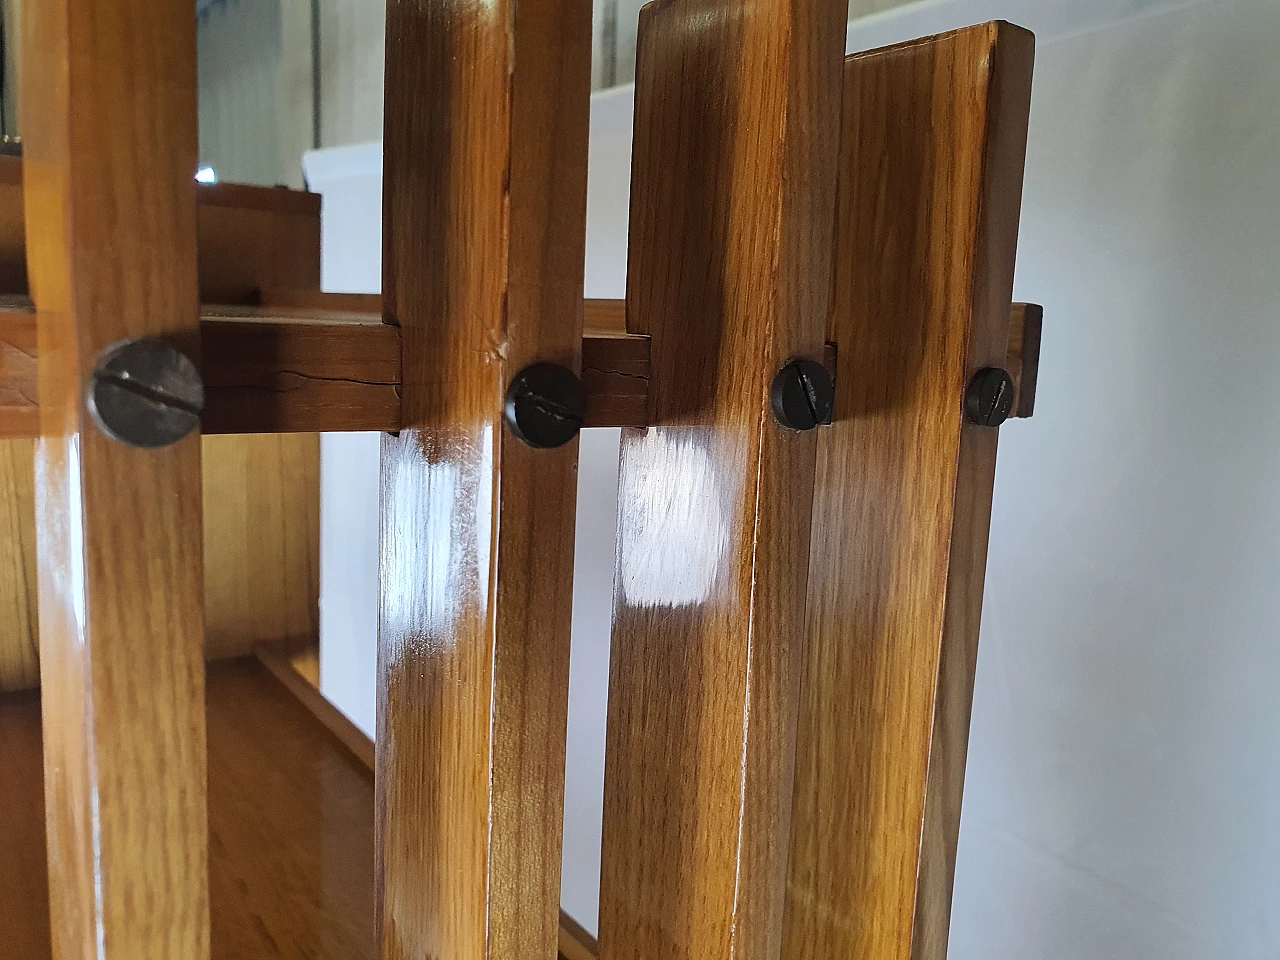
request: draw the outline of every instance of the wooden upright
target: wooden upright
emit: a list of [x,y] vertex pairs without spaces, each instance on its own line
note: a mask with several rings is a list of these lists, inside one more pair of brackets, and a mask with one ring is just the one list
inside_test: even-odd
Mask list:
[[190,6],[165,0],[42,0],[23,5],[26,239],[31,290],[39,316],[40,441],[36,451],[41,667],[53,957],[131,960],[199,960],[209,952],[204,688],[200,437],[198,433],[162,450],[138,450],[108,438],[88,418],[84,401],[86,379],[103,349],[123,339],[160,338],[197,359],[195,22]]
[[1034,38],[1020,27],[994,23],[850,57],[846,63],[835,268],[828,335],[840,344],[835,423],[820,436],[787,902],[784,960],[945,960],[999,430],[965,420],[965,388],[980,368],[1005,366],[1010,336],[1010,308],[1031,84]]
[[591,17],[590,0],[435,0],[429,4],[394,0],[388,6],[384,193],[384,320],[402,328],[403,430],[384,439],[382,450],[382,585],[378,690],[377,827],[379,940],[386,960],[437,957],[453,960],[550,960],[557,944],[577,454],[577,439],[557,449],[532,449],[504,424],[504,397],[513,376],[535,361],[581,368]]
[[781,366],[794,359],[822,360],[829,285],[846,4],[841,0],[659,0],[642,11],[638,54],[628,278],[628,329],[652,336],[648,430],[624,430],[619,503],[619,536],[607,737],[600,927],[602,960],[766,960],[777,956],[781,938],[816,436],[782,427],[770,410],[770,387]]

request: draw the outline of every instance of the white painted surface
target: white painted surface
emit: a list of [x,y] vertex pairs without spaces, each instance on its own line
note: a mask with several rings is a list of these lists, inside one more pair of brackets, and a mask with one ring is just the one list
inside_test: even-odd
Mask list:
[[[1259,960],[1280,957],[1280,555],[1280,88],[1280,5],[1271,0],[1220,0],[1152,15],[1151,3],[929,1],[851,29],[851,50],[1003,15],[1038,26],[1055,41],[1039,45],[1016,295],[1047,305],[1037,416],[1003,430],[952,929],[952,960]],[[564,906],[590,929],[595,925],[617,466],[617,431],[584,431],[580,482],[566,806]],[[322,571],[325,691],[351,714],[372,719],[376,563],[352,551],[376,538],[376,457],[336,450],[326,437]],[[593,100],[586,295],[624,295],[631,91],[624,87]],[[338,216],[326,193],[326,285],[376,290],[376,186]]]
[[[378,607],[379,433],[347,433],[321,435],[320,665],[322,692],[370,737],[374,737]],[[381,288],[381,148],[375,143],[310,152],[303,158],[308,186],[322,195],[322,288],[329,292],[378,293]]]
[[1002,430],[983,627],[953,913],[951,957],[966,960],[1259,960],[1280,957],[1280,439],[1280,5],[1273,0],[1225,0],[1131,22],[1040,48],[1037,64],[1015,295],[1045,303],[1045,333],[1035,418]]

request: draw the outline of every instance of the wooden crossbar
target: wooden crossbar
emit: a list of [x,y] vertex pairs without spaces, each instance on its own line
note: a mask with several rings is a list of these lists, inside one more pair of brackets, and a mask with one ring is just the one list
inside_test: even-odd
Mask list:
[[[309,294],[276,294],[263,296],[267,306],[205,306],[202,311],[201,337],[203,372],[207,396],[202,428],[208,434],[256,434],[400,430],[400,329],[381,322],[381,298],[375,295]],[[645,426],[648,421],[650,337],[620,331],[624,300],[586,300],[586,327],[582,343],[582,378],[587,400],[586,426]],[[36,318],[28,298],[11,297],[0,303],[0,439],[36,437],[39,432],[39,404],[36,387]],[[1020,388],[1014,417],[1030,417],[1034,403],[1042,312],[1038,305],[1014,304],[1007,368]],[[834,372],[836,346],[828,343],[824,362]]]

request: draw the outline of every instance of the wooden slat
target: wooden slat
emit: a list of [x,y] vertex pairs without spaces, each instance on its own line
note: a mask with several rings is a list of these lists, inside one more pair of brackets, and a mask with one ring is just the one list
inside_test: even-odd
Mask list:
[[577,444],[537,451],[516,440],[503,423],[504,395],[511,377],[535,360],[580,369],[591,19],[589,0],[500,0],[488,4],[442,0],[388,5],[385,126],[383,283],[385,319],[403,329],[403,431],[382,445],[382,585],[378,695],[378,936],[386,960],[430,956],[466,960],[551,959],[557,949]]
[[[266,288],[319,289],[320,267],[320,195],[283,189],[219,183],[197,185],[198,274],[201,297],[205,302],[250,303]],[[23,208],[23,160],[17,157],[0,156],[0,295],[22,294],[28,291]]]
[[753,2],[731,9],[719,0],[665,0],[642,11],[638,52],[627,301],[628,329],[652,336],[649,431],[624,430],[620,481],[618,565],[609,693],[601,886],[600,947],[603,960],[776,958],[781,935],[799,671],[816,435],[781,428],[769,411],[769,388],[778,369],[794,356],[822,360],[830,267],[845,3]]
[[807,636],[788,887],[784,960],[944,960],[980,615],[998,431],[964,423],[961,398],[972,373],[1005,362],[1034,48],[1031,35],[1007,24],[989,24],[847,60],[832,308],[828,335],[840,344],[835,423],[820,435],[809,586]]
[[83,384],[100,351],[118,341],[142,336],[162,338],[198,358],[198,297],[196,266],[196,27],[189,8],[162,0],[43,0],[23,8],[26,243],[32,295],[40,314],[38,370],[42,440],[37,446],[40,630],[50,906],[54,956],[131,960],[208,957],[209,946],[204,689],[200,438],[197,434],[163,450],[141,451],[109,439],[86,419]]

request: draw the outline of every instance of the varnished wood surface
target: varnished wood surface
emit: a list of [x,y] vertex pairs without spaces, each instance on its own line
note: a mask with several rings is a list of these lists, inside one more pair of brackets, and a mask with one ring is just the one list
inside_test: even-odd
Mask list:
[[850,58],[846,64],[835,267],[828,336],[840,344],[835,423],[820,434],[808,602],[807,645],[796,771],[783,960],[944,960],[979,625],[998,431],[964,423],[961,397],[971,374],[1006,360],[1033,50],[1031,34],[1006,24],[992,24]]
[[196,40],[191,9],[161,0],[44,0],[23,6],[24,200],[30,288],[38,313],[41,440],[36,453],[39,613],[50,905],[54,957],[106,960],[203,960],[209,953],[200,437],[197,433],[166,449],[143,451],[109,439],[86,419],[83,384],[103,348],[140,335],[164,339],[195,358],[199,356],[196,254]]
[[[260,652],[258,657],[210,667],[208,693],[210,752],[210,868],[212,903],[212,957],[216,960],[371,960],[378,955],[373,935],[373,743],[276,655]],[[0,925],[5,931],[5,957],[43,960],[51,955],[41,778],[40,704],[36,693],[0,694],[0,810]],[[597,944],[578,923],[561,911],[558,953],[563,960],[595,960]]]
[[208,686],[210,891],[214,958],[295,958],[299,960],[360,960],[377,956],[373,933],[373,787],[371,771],[265,668],[251,659],[210,665]]
[[846,5],[842,2],[725,4],[714,0],[663,0],[642,11],[638,54],[628,273],[627,327],[652,338],[648,431],[624,430],[620,481],[618,565],[610,675],[601,876],[600,949],[603,960],[767,960],[777,956],[782,927],[801,640],[816,436],[781,428],[769,410],[769,388],[779,366],[795,357],[823,359],[839,128],[840,72]]
[[318,434],[214,436],[203,438],[204,468],[205,657],[211,659],[242,656],[263,645],[288,649],[314,640],[319,634],[320,470]]
[[35,692],[17,694],[0,694],[0,807],[5,813],[0,819],[0,923],[4,928],[4,954],[23,960],[49,960],[52,954],[44,815],[40,700]]
[[1019,418],[1030,418],[1034,412],[1043,322],[1043,308],[1037,304],[1014,303],[1011,317],[1007,367],[1017,387],[1015,407],[1012,416]]
[[[321,724],[354,755],[372,776],[375,766],[375,751],[373,742],[349,719],[320,692],[318,685],[318,677],[313,681],[302,675],[288,659],[267,648],[260,648],[256,653],[257,658],[266,668]],[[372,926],[372,911],[368,919]]]
[[36,317],[27,309],[29,302],[23,303],[24,298],[6,298],[0,302],[0,437],[36,437],[39,432],[37,369],[38,344]]
[[523,367],[540,360],[580,370],[592,7],[589,0],[502,0],[487,4],[443,0],[431,4],[393,3],[387,7],[383,246],[383,317],[403,330],[403,431],[382,443],[382,584],[378,684],[378,934],[384,960],[447,956],[453,960],[550,960],[557,952],[577,452],[576,440],[556,450],[535,450],[513,438],[501,414],[508,382]]
[[561,911],[558,949],[560,960],[595,960],[599,955],[598,942],[579,924],[567,914]]
[[34,441],[20,439],[0,441],[0,691],[26,689],[39,686],[38,625],[34,471]]
[[[377,955],[373,932],[373,768],[363,763],[257,661],[248,659],[210,666],[208,679],[209,827],[212,956],[217,960],[373,960]],[[51,956],[41,788],[40,702],[37,694],[0,694],[0,801],[6,814],[0,821],[0,925],[5,931],[4,957],[39,960]]]
[[400,421],[400,338],[397,331],[379,322],[360,322],[356,317],[310,318],[282,315],[280,310],[206,308],[202,325],[202,368],[207,400],[201,427],[211,433],[301,433],[395,429]]
[[[319,289],[320,253],[320,195],[282,189],[220,183],[197,185],[198,276],[202,301],[224,303],[251,303],[265,288]],[[0,295],[28,292],[23,205],[23,162],[21,158],[0,155]]]
[[[204,518],[205,659],[244,656],[264,644],[289,648],[318,636],[319,489],[319,441],[315,434],[204,437],[202,458]],[[4,440],[0,442],[0,691],[29,689],[39,685],[36,572],[34,452],[31,440]]]
[[[202,429],[207,433],[278,433],[398,430],[401,425],[401,334],[397,328],[380,323],[380,296],[267,291],[260,306],[204,306],[201,314],[202,370],[207,393]],[[585,301],[587,318],[596,323],[582,339],[582,375],[587,402],[587,426],[641,426],[647,421],[649,340],[612,329],[621,317],[623,301]],[[38,355],[35,340],[36,319],[27,300],[19,297],[0,303],[0,438],[37,436],[40,413],[34,372]]]
[[[381,296],[265,291],[258,306],[203,306],[200,342],[208,405],[201,426],[205,433],[277,433],[398,430],[402,424],[400,407],[401,349],[399,329],[380,323]],[[587,402],[586,426],[646,426],[649,415],[650,339],[615,329],[623,318],[625,300],[588,300],[584,302],[587,325],[582,342],[582,379]],[[0,439],[38,435],[35,318],[25,297],[0,302]],[[1014,304],[1007,367],[1020,387],[1013,417],[1030,417],[1033,409],[1042,309],[1034,304]],[[835,373],[835,344],[826,344],[822,360]]]
[[[204,439],[205,569],[205,659],[242,657],[264,644],[290,649],[319,635],[320,552],[320,444],[316,434],[208,436]],[[36,523],[35,454],[31,440],[0,440],[0,690],[26,690],[41,684],[36,609]]]

